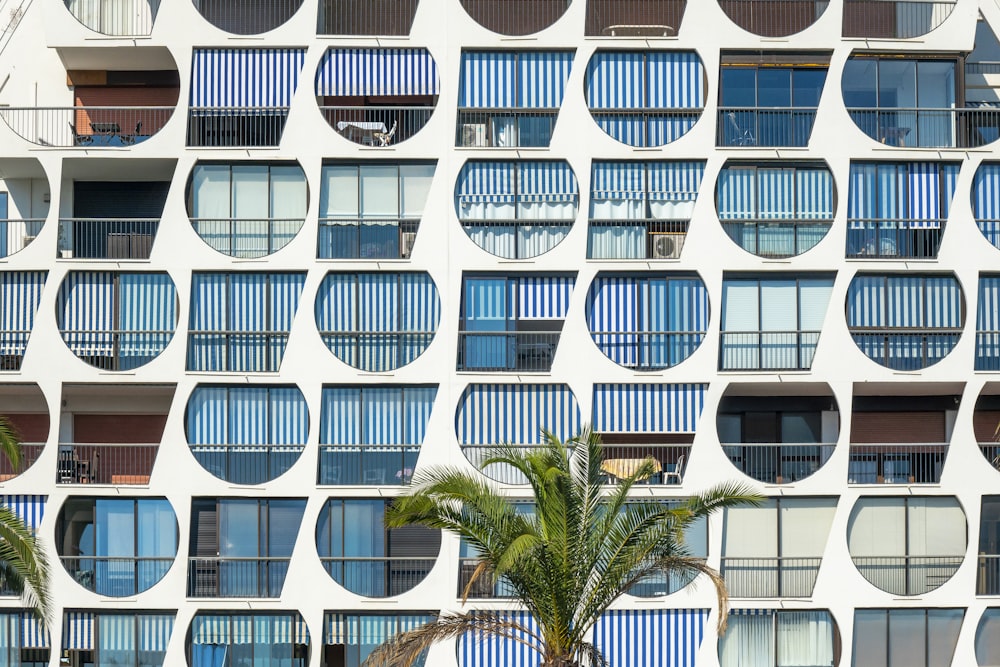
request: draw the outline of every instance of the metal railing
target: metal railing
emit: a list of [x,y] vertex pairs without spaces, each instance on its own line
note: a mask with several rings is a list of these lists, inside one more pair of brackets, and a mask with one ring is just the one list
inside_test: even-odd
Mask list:
[[936,259],[945,229],[946,220],[942,219],[881,219],[873,220],[852,218],[848,220],[847,241],[847,257],[863,258],[926,259]]
[[290,558],[284,557],[193,557],[188,559],[187,586],[187,597],[223,598],[238,597],[273,598],[280,596],[289,566]]
[[719,4],[730,19],[746,31],[765,37],[781,37],[800,32],[813,24],[826,10],[829,4],[828,0],[719,0]]
[[591,115],[601,130],[619,142],[635,147],[653,147],[665,145],[678,139],[689,131],[701,117],[703,108],[658,109],[654,108],[642,109],[631,108],[621,109],[601,109],[589,108]]
[[320,110],[330,126],[345,138],[355,143],[368,146],[383,147],[399,143],[411,137],[424,127],[434,112],[434,105],[401,106],[320,106]]
[[92,556],[61,556],[60,558],[66,570],[76,582],[88,590],[110,597],[123,597],[137,594],[149,589],[163,578],[174,562],[174,557],[114,557]]
[[850,445],[850,456],[848,472],[848,484],[936,484],[940,482],[941,473],[948,453],[948,443],[899,443],[855,444]]
[[978,445],[981,452],[984,457],[991,466],[1000,471],[1000,442],[994,442],[979,442]]
[[677,365],[689,357],[702,343],[706,332],[699,331],[677,331],[597,332],[591,331],[591,336],[600,351],[616,363],[627,368],[642,370],[661,370]]
[[31,331],[29,330],[13,330],[9,329],[0,331],[0,371],[18,371],[21,367]]
[[415,558],[405,557],[321,557],[321,561],[326,571],[339,584],[353,593],[368,597],[389,597],[399,595],[410,590],[426,578],[436,562],[436,557]]
[[894,370],[919,370],[936,363],[948,355],[957,343],[961,335],[961,329],[927,329],[917,330],[897,329],[876,331],[862,330],[851,328],[851,335],[856,344],[865,355],[880,364]]
[[246,485],[261,484],[277,478],[293,466],[298,460],[304,448],[304,444],[189,444],[193,456],[208,472],[227,482]]
[[768,147],[803,147],[808,146],[817,111],[816,107],[761,107],[751,108],[721,107],[718,112],[717,139],[717,146]]
[[673,572],[660,572],[642,578],[628,589],[625,593],[636,597],[645,598],[660,597],[678,592],[694,581],[697,575],[693,573],[678,574]]
[[769,258],[785,258],[799,255],[811,249],[824,238],[832,225],[832,221],[800,220],[722,220],[723,231],[741,248],[760,257]]
[[59,445],[56,480],[56,484],[108,484],[118,486],[145,485],[149,483],[159,447],[157,443],[61,443]]
[[589,220],[587,259],[680,259],[690,221],[686,219],[609,219],[595,218]]
[[210,219],[204,218],[190,218],[191,222],[197,234],[213,249],[228,256],[240,258],[257,258],[272,254],[285,247],[297,235],[304,223],[303,218],[279,218],[243,219],[223,218]]
[[723,450],[735,467],[745,474],[760,482],[771,484],[793,483],[807,478],[824,465],[833,453],[836,443],[722,443]]
[[278,372],[288,340],[289,331],[200,331],[196,330],[189,333],[188,344],[187,371],[259,372]]
[[525,109],[459,109],[456,130],[456,146],[463,147],[548,147],[550,143],[558,115],[558,109]]
[[21,443],[22,457],[22,466],[16,470],[11,464],[9,460],[6,456],[0,456],[0,481],[6,481],[15,477],[21,474],[30,467],[37,460],[44,448],[44,443]]
[[194,3],[199,12],[209,23],[229,33],[243,35],[258,34],[272,30],[288,21],[298,10],[304,0],[212,0],[207,2]]
[[965,109],[943,108],[847,108],[851,118],[860,129],[871,138],[884,144],[903,147],[941,147],[976,148],[995,141],[1000,135],[1000,108],[975,108]]
[[949,580],[957,571],[963,560],[963,556],[852,556],[852,560],[864,578],[881,590],[891,594],[908,596],[921,595],[936,589]]
[[174,107],[154,106],[140,107],[90,106],[72,107],[0,107],[0,117],[14,133],[31,143],[44,146],[96,148],[103,147],[127,147],[144,141],[161,129],[174,113]]
[[[492,255],[506,259],[525,259],[537,257],[547,252],[562,242],[572,229],[573,219],[556,220],[473,220],[463,219],[461,223],[464,230],[476,245]],[[576,206],[574,201],[574,214]]]
[[64,258],[87,259],[149,259],[160,221],[160,218],[59,218],[59,231],[58,256]]
[[419,456],[420,446],[415,444],[379,445],[332,445],[320,443],[319,448],[319,457],[317,483],[323,485],[405,485],[410,483]]
[[557,21],[570,5],[571,0],[461,0],[461,4],[472,19],[482,26],[495,33],[512,36],[522,36],[538,32],[548,27]]
[[[491,570],[485,569],[477,578],[468,592],[468,599],[509,599],[515,597],[516,593],[509,581],[503,578],[495,581]],[[481,562],[479,558],[473,557],[461,557],[459,561],[459,572],[457,597],[462,599],[474,573]]]
[[325,345],[344,363],[361,370],[375,372],[393,370],[414,361],[428,347],[434,337],[435,332],[419,331],[376,332],[344,331],[320,331],[320,335]]
[[320,0],[317,27],[317,35],[368,35],[405,36],[409,34],[420,0]]
[[1000,331],[991,331],[977,331],[976,338],[976,347],[975,370],[994,371],[1000,371]]
[[0,257],[5,257],[15,254],[29,245],[39,234],[45,222],[45,218],[36,218],[20,219],[9,218],[0,220]]
[[67,9],[84,26],[98,33],[109,36],[125,37],[150,35],[161,0],[116,0],[112,2],[76,2],[72,0],[64,0]]
[[677,34],[680,28],[687,0],[588,0],[586,8],[585,36],[634,37],[664,37]]
[[65,343],[76,356],[87,363],[102,370],[113,371],[122,371],[133,370],[148,363],[157,357],[172,339],[174,332],[165,330],[153,331],[103,330],[74,330],[60,329],[60,333]]
[[810,370],[820,335],[820,331],[758,331],[742,332],[722,331],[721,335],[720,356],[720,370]]
[[410,259],[419,226],[419,220],[399,218],[373,218],[357,219],[319,218],[319,225],[317,251],[317,258],[325,259]]
[[550,372],[559,341],[561,332],[475,332],[459,331],[459,341],[457,371],[530,372]]
[[870,0],[844,0],[843,19],[843,36],[876,39],[907,39],[921,36],[930,32],[939,26],[951,13],[955,5],[955,0],[935,1],[924,0],[912,1],[884,0],[875,3]]
[[730,596],[736,598],[811,597],[822,560],[818,557],[788,557],[750,558],[722,557],[720,571]]
[[976,594],[992,596],[1000,595],[1000,555],[980,553],[978,557],[977,584]]
[[[606,445],[601,466],[603,484],[613,484],[636,473],[641,465],[652,458],[654,471],[647,477],[635,481],[640,485],[674,485],[682,483],[686,460],[692,447],[688,444],[668,445]],[[494,447],[487,445],[464,445],[460,448],[467,460],[485,475],[498,482],[516,485],[525,484],[526,480],[521,473],[509,465],[496,463],[484,464],[490,454],[494,453]],[[538,445],[513,445],[513,449],[528,452],[538,449]]]
[[279,146],[288,113],[289,107],[191,107],[189,111],[187,134],[187,145],[193,147],[270,147]]

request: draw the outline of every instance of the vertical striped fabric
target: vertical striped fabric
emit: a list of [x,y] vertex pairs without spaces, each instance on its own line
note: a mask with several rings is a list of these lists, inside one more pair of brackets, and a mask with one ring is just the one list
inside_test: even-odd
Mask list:
[[437,392],[437,387],[396,386],[374,387],[343,386],[339,387],[324,387],[322,395],[322,408],[320,430],[320,444],[353,445],[367,445],[422,444],[430,414]]
[[0,501],[24,522],[26,526],[34,532],[38,530],[44,515],[47,497],[43,495],[3,495]]
[[64,612],[62,645],[63,649],[78,650],[94,650],[94,614],[89,612]]
[[706,161],[661,161],[646,163],[649,174],[649,196],[650,200],[685,201],[692,201],[696,200],[704,173]]
[[579,190],[575,175],[567,162],[563,161],[523,161],[515,163],[517,177],[518,201],[542,202],[563,201],[577,201]]
[[611,667],[694,667],[697,654],[702,641],[709,613],[709,609],[644,609],[640,610],[616,610],[606,611],[594,626],[594,644],[603,654]]
[[308,434],[308,411],[304,397],[298,387],[232,386],[198,385],[192,393],[187,406],[187,442],[192,445],[215,444],[281,444],[304,445]]
[[47,275],[46,271],[2,271],[0,275],[0,355],[23,355],[25,351]]
[[[526,632],[516,631],[515,636],[523,641],[512,638],[499,637],[476,632],[463,634],[458,641],[459,667],[535,667],[540,664],[542,655],[530,646],[538,644]],[[538,633],[538,625],[527,611],[491,612],[482,611],[478,614],[495,614],[499,617],[516,623],[533,633]]]
[[103,613],[96,615],[96,619],[99,640],[98,645],[98,654],[102,651],[134,651],[136,643],[136,618],[134,614],[107,614]]
[[601,52],[597,51],[588,65],[586,88],[587,101],[590,109],[641,109],[645,108],[662,109],[697,109],[703,107],[705,95],[705,76],[701,60],[694,51]]
[[956,279],[950,275],[928,276],[895,274],[889,275],[859,274],[851,282],[848,292],[848,326],[863,328],[962,328],[963,301],[960,287]]
[[456,415],[456,431],[461,445],[490,445],[506,442],[523,445],[540,444],[543,438],[541,429],[546,429],[561,439],[567,439],[579,431],[582,420],[577,402],[570,388],[564,384],[471,384],[462,395]]
[[[309,635],[307,627],[300,614],[283,612],[253,614],[201,613],[195,615],[191,623],[191,642],[197,644],[232,645],[254,643],[255,623],[261,630],[261,634],[271,634],[263,643],[288,643],[289,638],[295,643],[309,644]],[[294,638],[290,636],[294,627]],[[275,630],[272,635],[269,630]]]
[[574,55],[572,51],[490,51],[480,52],[464,51],[462,56],[458,107],[463,108],[490,108],[494,109],[513,108],[555,109],[561,106]]
[[575,282],[575,276],[522,276],[517,279],[517,319],[524,320],[565,319],[568,309],[571,295]]
[[824,167],[782,167],[770,168],[761,163],[755,167],[737,166],[725,167],[720,174],[717,186],[718,217],[723,220],[760,219],[832,220],[833,216],[833,183],[831,171]]
[[723,167],[717,182],[717,207],[719,218],[723,220],[755,219],[757,215],[757,200],[756,171],[753,167]]
[[43,628],[40,623],[31,612],[22,612],[20,615],[20,644],[21,648],[50,648],[49,632]]
[[594,384],[592,422],[594,430],[601,433],[694,433],[704,406],[704,397],[708,384],[616,384]]
[[646,163],[640,162],[607,162],[594,160],[592,164],[591,175],[591,198],[596,199],[643,200],[647,199],[646,170]]
[[328,645],[333,644],[342,644],[346,646],[356,646],[373,647],[379,645],[399,633],[416,629],[435,619],[435,615],[424,613],[402,613],[396,612],[377,614],[367,614],[328,612],[324,614],[324,643]]
[[507,162],[487,161],[469,161],[463,167],[457,180],[455,194],[457,203],[513,203],[517,201],[545,202],[576,201],[579,195],[578,183],[570,166],[564,161],[511,161]]
[[851,162],[849,185],[848,214],[849,222],[880,220],[908,220],[910,228],[939,228],[942,221],[948,218],[960,169],[959,163],[929,162],[874,163]]
[[439,77],[436,63],[426,48],[331,48],[324,54],[316,74],[316,95],[321,97],[334,96],[430,96],[439,94]]
[[984,332],[1000,332],[1000,276],[983,274],[979,277],[977,316],[977,331]]
[[[139,363],[150,357],[156,357],[165,347],[171,338],[178,319],[178,300],[175,287],[169,275],[165,273],[120,273],[119,278],[119,328],[122,332],[119,353],[124,357],[140,357]],[[143,332],[165,332],[158,335],[149,335]]]
[[144,614],[138,616],[139,630],[139,650],[161,652],[166,651],[174,624],[175,614]]
[[289,107],[295,91],[304,61],[306,48],[257,48],[197,49],[193,52],[191,84],[189,103],[190,107]]
[[994,246],[1000,247],[1000,162],[983,162],[975,174],[972,190],[972,200],[973,214],[982,233]]
[[114,295],[115,291],[115,272],[74,271],[67,274],[57,297],[57,309],[58,327],[71,351],[78,356],[111,356],[113,349],[112,331],[115,327],[116,319]]

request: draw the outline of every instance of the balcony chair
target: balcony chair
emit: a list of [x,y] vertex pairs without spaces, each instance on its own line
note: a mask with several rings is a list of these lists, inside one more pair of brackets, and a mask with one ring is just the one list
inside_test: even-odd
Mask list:
[[388,146],[396,132],[397,131],[398,121],[394,121],[391,127],[387,132],[377,131],[373,133],[374,138],[379,142],[379,146],[383,147]]
[[756,145],[756,140],[751,130],[742,128],[737,121],[735,112],[728,112],[727,115],[728,120],[734,131],[733,139],[729,142],[729,145],[746,146],[752,146]]
[[135,145],[137,138],[140,134],[142,127],[143,123],[140,119],[136,124],[133,134],[125,134],[121,135],[121,141],[123,145]]
[[666,484],[670,483],[671,478],[675,478],[677,484],[682,484],[683,480],[683,470],[685,459],[685,455],[681,454],[678,458],[675,464],[665,466],[663,473],[663,483]]

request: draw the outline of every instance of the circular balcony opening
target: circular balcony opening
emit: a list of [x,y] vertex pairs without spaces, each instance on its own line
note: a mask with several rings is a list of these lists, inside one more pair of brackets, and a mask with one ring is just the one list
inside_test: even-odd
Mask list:
[[951,579],[962,563],[967,548],[966,515],[955,496],[907,496],[903,497],[862,497],[856,503],[849,518],[847,537],[851,557],[860,574],[877,588],[893,595],[906,596],[922,595],[936,589]]
[[12,429],[21,445],[22,455],[21,467],[15,467],[6,456],[0,456],[0,481],[12,480],[32,466],[42,453],[50,431],[50,418],[44,395],[37,384],[0,384],[0,400],[5,406],[2,417]]
[[439,295],[433,280],[427,272],[375,273],[331,273],[326,276],[320,287],[315,306],[315,316],[320,335],[324,343],[339,360],[357,369],[373,372],[391,371],[411,363],[424,352],[433,340],[440,317]]
[[[955,0],[888,0],[877,3],[866,0],[844,0],[843,17],[843,36],[854,38],[883,39],[909,39],[926,35],[942,24],[951,14],[956,4]],[[980,24],[984,23],[980,17]]]
[[72,0],[64,0],[66,8],[82,25],[95,32],[106,36],[121,37],[145,37],[150,36],[161,0],[119,0],[113,3]]
[[990,667],[994,665],[1000,665],[1000,607],[988,607],[984,611],[976,631],[975,640],[975,649],[977,664],[981,667]]
[[324,55],[317,70],[315,84],[317,103],[325,119],[336,132],[349,141],[371,147],[387,147],[409,139],[426,125],[435,109],[440,91],[440,82],[436,63],[427,48],[331,48]]
[[[976,403],[973,420],[974,433],[980,450],[988,465],[994,469],[1000,471],[1000,384],[993,382],[989,382],[984,387]],[[997,580],[997,590],[1000,595],[1000,572],[998,572]]]
[[239,35],[254,35],[271,31],[287,22],[301,7],[303,0],[267,0],[263,2],[248,2],[244,0],[194,0],[194,4],[199,13],[212,25],[228,33]]
[[633,147],[657,147],[676,141],[690,130],[702,115],[707,87],[707,79],[701,59],[695,51],[598,51],[591,57],[585,77],[585,95],[589,111],[600,129],[619,142]]
[[14,159],[4,160],[0,166],[2,173],[0,180],[0,258],[11,256],[21,251],[34,241],[41,231],[49,212],[49,197],[38,198],[38,193],[50,193],[49,182],[43,167],[37,159]]
[[603,354],[620,366],[639,371],[657,371],[679,365],[698,349],[704,339],[709,320],[709,300],[707,288],[697,273],[677,272],[658,272],[638,274],[611,274],[602,272],[596,276],[587,296],[586,312],[589,331],[595,344]]
[[542,255],[558,245],[570,232],[579,208],[579,189],[574,172],[566,161],[471,161],[466,163],[459,175],[455,190],[456,213],[465,232],[475,244],[492,255],[506,259],[528,259]]
[[92,366],[105,371],[131,371],[153,361],[166,347],[173,337],[178,317],[178,299],[174,284],[167,273],[152,272],[86,271],[70,271],[64,280],[57,295],[56,318],[60,333],[67,347],[79,358]]
[[191,393],[186,412],[186,434],[191,452],[202,467],[218,478],[231,483],[249,485],[266,483],[280,477],[297,462],[305,447],[309,424],[308,408],[300,390],[296,386],[200,385]]
[[357,595],[372,598],[394,597],[410,591],[425,579],[437,561],[441,544],[441,532],[417,525],[386,529],[384,519],[390,501],[379,499],[344,499],[330,498],[323,507],[319,516],[316,532],[317,549],[324,569],[340,586]]
[[523,36],[539,32],[549,27],[562,17],[571,4],[571,0],[510,0],[499,2],[495,0],[461,0],[461,4],[470,17],[480,25],[495,33],[510,36]]
[[766,661],[773,664],[777,655],[780,663],[789,660],[834,666],[840,664],[841,640],[838,625],[829,611],[825,609],[794,610],[778,609],[730,609],[727,632],[718,641],[720,661],[724,665],[740,664],[743,656],[769,656]]
[[716,201],[717,213],[723,229],[732,241],[748,252],[762,258],[777,259],[797,256],[811,249],[823,239],[831,228],[835,209],[835,194],[832,174],[824,163],[728,162],[721,171],[717,182]]
[[66,500],[57,518],[56,531],[56,549],[65,569],[78,584],[90,591],[106,597],[128,597],[141,593],[151,588],[165,576],[176,558],[178,546],[178,525],[173,509],[165,497],[130,498],[117,496],[107,498],[71,497]]
[[824,13],[830,3],[826,0],[719,0],[720,7],[733,22],[748,32],[765,37],[784,37],[803,31],[817,21]]
[[294,239],[304,223],[309,200],[308,185],[304,172],[298,162],[269,162],[265,163],[201,163],[194,166],[187,188],[187,213],[196,232],[212,249],[229,256],[239,258],[258,258],[270,255],[282,249]]
[[962,289],[953,274],[876,274],[858,273],[850,283],[847,298],[847,324],[853,340],[863,353],[878,364],[894,370],[911,371],[924,369],[944,359],[956,345],[961,335],[965,320],[965,308]]
[[978,228],[986,239],[995,247],[1000,248],[1000,162],[982,162],[974,177],[971,201],[974,215]]

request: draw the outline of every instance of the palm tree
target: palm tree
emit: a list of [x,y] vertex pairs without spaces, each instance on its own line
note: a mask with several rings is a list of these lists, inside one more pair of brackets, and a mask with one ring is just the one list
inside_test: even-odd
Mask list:
[[[49,593],[49,582],[48,567],[41,545],[21,519],[8,506],[0,505],[0,588],[11,593],[20,595],[27,606],[31,607],[37,616],[44,621],[51,621],[51,601]],[[0,455],[7,459],[14,471],[20,471],[24,463],[20,437],[8,419],[0,415]]]
[[475,636],[493,636],[520,642],[541,654],[541,667],[572,667],[607,664],[597,648],[587,641],[588,633],[610,604],[635,584],[651,576],[707,576],[716,589],[720,610],[719,629],[725,629],[727,593],[720,575],[686,548],[683,532],[696,521],[722,508],[762,501],[746,486],[726,483],[676,505],[629,497],[634,483],[657,473],[657,463],[650,457],[629,476],[608,487],[601,469],[603,448],[598,436],[587,429],[565,442],[546,431],[543,445],[529,449],[503,445],[493,448],[483,465],[508,466],[527,478],[534,500],[534,513],[518,512],[505,494],[477,474],[454,468],[433,468],[416,473],[409,493],[398,499],[387,513],[386,522],[392,527],[415,524],[456,533],[478,552],[480,561],[465,589],[465,598],[478,578],[503,579],[506,587],[534,618],[535,628],[524,627],[511,615],[482,613],[446,614],[416,630],[400,633],[370,654],[366,667],[410,667],[431,644],[471,633]]

